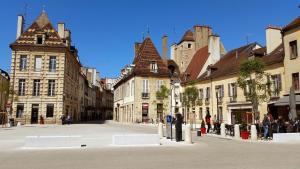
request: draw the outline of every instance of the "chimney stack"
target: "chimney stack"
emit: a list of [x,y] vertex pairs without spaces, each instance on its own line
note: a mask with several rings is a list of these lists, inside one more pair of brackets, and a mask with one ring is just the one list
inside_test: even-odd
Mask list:
[[142,44],[138,42],[135,42],[134,49],[135,57],[137,57],[139,50]]
[[63,23],[58,23],[58,34],[60,37],[61,38],[65,38],[65,24]]
[[212,31],[211,27],[202,25],[195,25],[194,28],[194,33],[195,47],[196,51],[199,49],[208,45],[209,37],[211,34],[212,36]]
[[17,31],[16,38],[17,40],[19,38],[23,31],[24,21],[24,17],[22,15],[18,15],[17,27]]
[[218,61],[219,61],[221,56],[220,49],[220,37],[217,35],[210,35],[209,38],[208,51],[210,54],[210,59],[211,57],[210,64],[214,64]]
[[274,49],[275,49],[282,43],[281,28],[272,26],[268,26],[266,29],[266,44],[267,54],[271,53]]
[[167,63],[167,55],[168,41],[168,36],[166,35],[165,34],[162,38],[162,58],[165,63]]

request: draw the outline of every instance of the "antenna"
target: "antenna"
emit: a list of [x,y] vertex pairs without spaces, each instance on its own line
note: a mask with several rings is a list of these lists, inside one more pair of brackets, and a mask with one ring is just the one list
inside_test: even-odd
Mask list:
[[253,34],[252,33],[248,33],[246,36],[246,43],[248,46],[249,42],[249,36],[250,38]]
[[174,39],[174,44],[176,40],[175,41],[176,34],[176,30],[174,25],[173,29]]
[[147,36],[150,36],[150,29],[148,24],[147,27]]
[[142,41],[144,41],[145,37],[144,32],[142,32]]

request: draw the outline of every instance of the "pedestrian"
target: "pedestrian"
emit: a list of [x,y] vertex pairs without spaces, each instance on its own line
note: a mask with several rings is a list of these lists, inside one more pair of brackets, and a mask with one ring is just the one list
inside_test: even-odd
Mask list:
[[72,124],[71,123],[71,116],[69,115],[67,115],[67,119],[66,120],[68,125]]
[[277,123],[277,129],[278,127],[277,132],[278,133],[286,133],[286,129],[284,120],[283,120],[282,116],[279,116]]
[[207,127],[207,132],[208,134],[211,128],[211,116],[209,112],[207,112],[205,119],[208,129]]
[[269,119],[267,115],[265,113],[263,121],[262,124],[263,122],[264,134],[264,139],[268,139],[269,133],[270,120]]

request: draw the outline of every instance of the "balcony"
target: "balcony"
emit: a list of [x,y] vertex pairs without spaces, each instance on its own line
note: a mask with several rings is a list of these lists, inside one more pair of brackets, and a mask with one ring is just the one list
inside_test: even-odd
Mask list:
[[149,99],[150,95],[150,93],[142,93],[142,99]]
[[237,102],[237,96],[232,96],[228,97],[230,98],[230,103],[234,103]]

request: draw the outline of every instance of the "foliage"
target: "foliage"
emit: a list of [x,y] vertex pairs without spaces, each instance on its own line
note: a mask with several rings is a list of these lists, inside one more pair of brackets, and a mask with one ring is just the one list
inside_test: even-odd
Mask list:
[[187,107],[189,108],[196,105],[199,93],[198,92],[197,88],[193,86],[190,86],[189,88],[188,86],[182,94],[182,104]]
[[245,91],[245,95],[247,99],[251,102],[252,106],[252,110],[254,114],[254,118],[257,119],[259,118],[258,107],[258,105],[262,102],[263,102],[267,101],[270,95],[269,86],[269,81],[267,80],[268,74],[264,72],[265,65],[263,61],[262,60],[258,58],[253,58],[255,59],[250,59],[242,63],[241,66],[238,79],[237,82],[239,87],[243,89]]
[[170,90],[164,85],[162,85],[160,89],[160,91],[159,89],[156,93],[156,100],[158,101],[154,101],[154,104],[161,103],[163,106],[163,110],[166,110],[168,106],[168,99],[170,95]]
[[201,128],[205,128],[205,123],[203,119],[201,123]]
[[240,131],[247,131],[247,125],[244,121],[240,126]]

